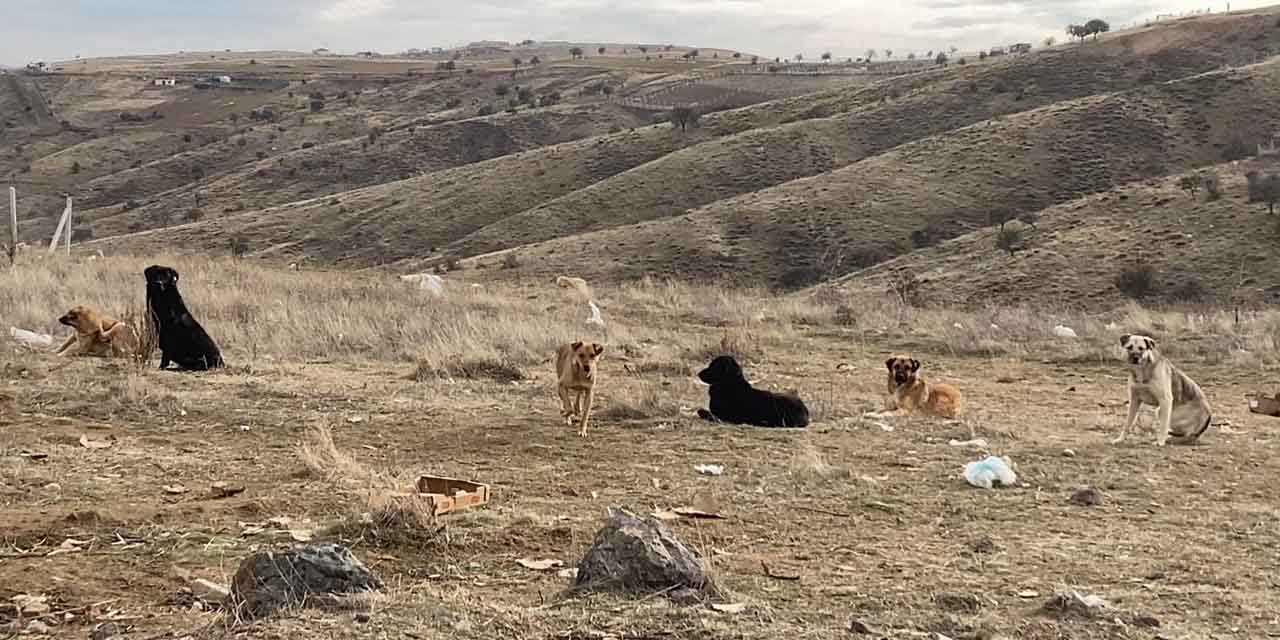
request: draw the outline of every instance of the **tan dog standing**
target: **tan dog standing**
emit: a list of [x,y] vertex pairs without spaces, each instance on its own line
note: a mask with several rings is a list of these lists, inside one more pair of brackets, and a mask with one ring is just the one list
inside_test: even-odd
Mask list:
[[963,399],[959,389],[944,383],[929,383],[917,374],[922,364],[918,360],[905,356],[896,356],[885,361],[888,373],[886,408],[890,415],[906,416],[927,415],[955,419],[963,413]]
[[132,327],[100,312],[91,307],[81,305],[73,308],[58,319],[59,323],[74,328],[75,332],[56,351],[57,355],[70,357],[75,356],[116,357],[126,356],[137,352],[139,343],[138,336]]
[[1135,421],[1143,404],[1158,406],[1158,415],[1155,425],[1157,446],[1164,446],[1172,434],[1178,444],[1192,444],[1209,427],[1211,420],[1211,408],[1201,388],[1160,353],[1153,338],[1141,335],[1126,335],[1121,337],[1120,342],[1125,351],[1129,374],[1129,407],[1128,416],[1120,434],[1112,443],[1122,443]]
[[574,417],[580,417],[579,436],[586,436],[598,372],[598,361],[605,348],[601,344],[579,342],[560,346],[557,351],[556,368],[558,376],[558,391],[562,405],[561,416],[572,426]]

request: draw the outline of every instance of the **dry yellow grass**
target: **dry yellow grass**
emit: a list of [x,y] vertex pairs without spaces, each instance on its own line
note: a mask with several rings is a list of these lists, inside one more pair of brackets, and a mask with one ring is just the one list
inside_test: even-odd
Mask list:
[[[534,288],[489,284],[479,290],[447,280],[450,296],[437,300],[389,275],[276,271],[243,261],[165,258],[33,261],[0,274],[0,323],[48,331],[67,298],[123,308],[142,299],[141,269],[154,260],[178,268],[185,297],[233,364],[226,372],[175,374],[101,360],[60,361],[47,354],[0,346],[0,386],[13,409],[0,408],[0,554],[0,582],[9,593],[48,593],[70,608],[111,599],[146,633],[200,628],[210,617],[183,605],[173,567],[213,578],[229,576],[239,557],[265,545],[289,543],[289,531],[246,533],[244,525],[286,515],[324,540],[344,542],[385,578],[389,596],[360,624],[341,611],[296,611],[240,631],[248,637],[297,637],[337,632],[359,638],[406,631],[421,637],[501,638],[590,637],[623,631],[641,637],[770,638],[806,632],[815,637],[840,637],[852,615],[893,636],[932,632],[960,638],[988,625],[1011,637],[1102,639],[1147,614],[1186,635],[1208,634],[1229,624],[1258,637],[1273,627],[1274,595],[1259,581],[1277,539],[1263,524],[1278,507],[1268,484],[1279,459],[1267,420],[1246,413],[1241,396],[1275,373],[1275,346],[1252,338],[1276,313],[1248,315],[1237,325],[1229,312],[1155,312],[1134,306],[1092,316],[1054,308],[912,309],[881,293],[802,298],[652,281],[596,288],[608,328],[588,330],[584,306],[548,282]],[[647,510],[688,506],[725,515],[723,520],[671,523],[679,535],[711,557],[718,583],[748,610],[741,615],[598,595],[555,600],[566,580],[520,567],[520,558],[576,560],[591,542],[606,506]],[[1123,419],[1123,371],[1114,360],[1119,332],[1152,330],[1214,401],[1216,421],[1200,447],[1157,450],[1144,440],[1117,447],[1105,443]],[[689,415],[707,396],[691,376],[716,349],[735,350],[764,388],[796,388],[815,411],[806,432],[713,426]],[[864,420],[883,394],[883,358],[903,350],[923,359],[930,378],[960,384],[973,410],[964,423]],[[550,360],[553,344],[573,336],[608,344],[592,437],[580,438],[559,419]],[[368,500],[422,473],[478,479],[495,487],[490,507],[433,521],[411,505]],[[970,491],[957,476],[964,463],[983,454],[947,444],[977,435],[1017,463],[1025,487],[994,492]],[[1100,594],[1118,604],[1111,617],[1098,621],[1040,618],[1033,610],[1054,591],[1066,587]],[[522,379],[426,374],[454,359],[498,360],[520,370]],[[1087,512],[1066,502],[1073,486],[1099,485],[1106,502]],[[975,596],[978,612],[939,610],[939,593]],[[246,486],[241,496],[213,500],[206,489],[217,480]],[[93,551],[45,555],[67,539],[91,541]],[[1060,321],[1081,333],[1078,340],[1054,339],[1049,330]],[[59,633],[83,635],[86,618],[55,625]],[[761,563],[801,578],[782,582],[761,574]],[[699,476],[693,466],[724,464],[723,477]],[[114,442],[101,450],[81,447],[80,435]]]

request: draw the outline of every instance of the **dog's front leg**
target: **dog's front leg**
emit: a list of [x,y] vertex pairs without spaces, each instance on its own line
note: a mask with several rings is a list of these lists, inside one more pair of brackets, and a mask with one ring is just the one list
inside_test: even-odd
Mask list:
[[162,355],[159,367],[159,369],[164,370],[169,368],[170,361],[166,353],[162,350]]
[[572,425],[574,413],[574,400],[571,399],[571,390],[562,385],[558,385],[558,391],[562,406],[561,414],[567,425]]
[[1158,415],[1155,426],[1157,430],[1155,446],[1162,447],[1166,445],[1170,434],[1173,405],[1174,400],[1171,389],[1169,392],[1161,395],[1159,399]]
[[66,351],[76,342],[79,334],[72,334],[55,352],[56,355],[63,356],[75,355]]
[[1137,394],[1132,391],[1130,393],[1128,415],[1126,420],[1119,435],[1111,441],[1114,444],[1118,444],[1124,441],[1130,429],[1138,417],[1142,403]]
[[590,414],[593,402],[594,390],[590,387],[579,397],[582,400],[580,430],[579,435],[583,437],[587,435],[588,426]]

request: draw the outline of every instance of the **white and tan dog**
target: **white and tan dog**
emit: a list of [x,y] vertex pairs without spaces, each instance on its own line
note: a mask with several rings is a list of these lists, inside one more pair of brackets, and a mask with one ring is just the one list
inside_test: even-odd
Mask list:
[[1155,340],[1148,336],[1138,335],[1124,335],[1120,341],[1125,351],[1129,372],[1129,406],[1128,417],[1120,434],[1113,442],[1122,442],[1135,422],[1143,403],[1159,407],[1155,425],[1157,446],[1164,446],[1172,435],[1178,444],[1193,444],[1211,423],[1211,408],[1200,387],[1159,352]]
[[594,398],[594,390],[598,375],[598,361],[604,350],[602,344],[576,342],[560,346],[557,351],[556,367],[558,376],[558,391],[562,406],[561,416],[572,426],[575,417],[580,417],[579,436],[586,436],[588,427],[590,413]]

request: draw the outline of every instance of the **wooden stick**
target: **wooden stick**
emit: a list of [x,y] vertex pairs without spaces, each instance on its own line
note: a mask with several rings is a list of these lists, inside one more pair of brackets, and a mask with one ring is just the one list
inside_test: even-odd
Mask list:
[[72,218],[73,214],[72,199],[69,195],[66,198],[66,203],[65,214],[67,223],[65,245],[66,253],[69,257],[71,248],[72,234]]
[[70,199],[68,196],[67,204],[57,226],[54,234],[50,242],[48,251],[51,253],[55,252],[60,238],[67,224],[70,213]]

